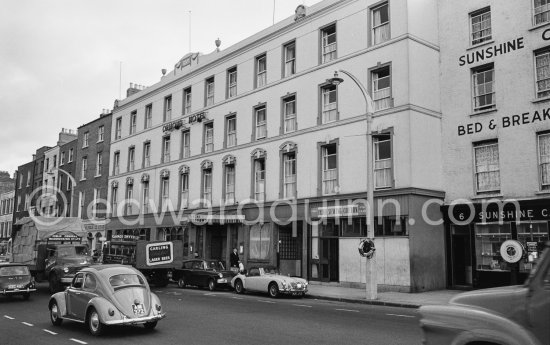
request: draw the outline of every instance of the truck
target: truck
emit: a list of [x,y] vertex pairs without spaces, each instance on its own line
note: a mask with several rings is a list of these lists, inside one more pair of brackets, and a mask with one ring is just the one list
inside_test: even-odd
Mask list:
[[183,257],[183,241],[179,240],[167,241],[153,241],[141,240],[136,236],[125,234],[114,234],[109,241],[103,243],[101,263],[106,264],[123,264],[130,265],[142,272],[147,279],[149,283],[153,284],[158,287],[165,287],[171,279],[173,270],[181,268]]
[[48,217],[35,216],[22,218],[14,225],[9,253],[10,262],[24,264],[28,266],[32,276],[37,281],[48,279],[50,292],[54,293],[62,290],[64,286],[70,284],[74,276],[79,270],[92,264],[93,260],[89,253],[86,235],[81,219],[73,217],[54,218]]

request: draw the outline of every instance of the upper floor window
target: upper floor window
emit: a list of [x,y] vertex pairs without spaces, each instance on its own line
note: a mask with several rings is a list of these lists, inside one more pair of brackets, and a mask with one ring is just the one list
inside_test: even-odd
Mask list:
[[266,110],[266,106],[264,105],[259,107],[255,108],[255,136],[256,140],[266,138],[267,136],[267,125]]
[[538,134],[538,147],[539,175],[541,190],[550,190],[550,133]]
[[214,139],[213,134],[214,136],[213,130],[214,132],[213,122],[211,122],[204,125],[204,145],[203,149],[204,153],[212,152],[214,149]]
[[374,45],[382,43],[390,39],[389,11],[389,7],[387,2],[375,7],[371,10],[372,34],[372,44]]
[[321,148],[321,156],[322,162],[321,167],[322,169],[321,173],[322,185],[322,194],[325,195],[329,194],[333,194],[337,192],[338,182],[338,175],[337,152],[337,147],[336,142],[332,144],[324,145]]
[[550,96],[550,49],[535,53],[536,82],[536,98],[544,98]]
[[153,127],[152,126],[152,104],[148,104],[145,108],[145,120],[144,127],[145,129]]
[[116,119],[115,126],[115,139],[120,139],[121,137],[121,133],[122,119],[123,118],[119,117]]
[[283,76],[286,77],[293,75],[296,73],[296,45],[294,41],[292,42],[287,44],[283,46],[284,62],[284,71]]
[[104,140],[104,126],[102,125],[98,127],[98,138],[97,142],[103,142]]
[[180,176],[180,209],[183,209],[188,207],[189,190],[189,173],[181,173]]
[[119,163],[120,165],[120,153],[121,152],[117,151],[114,153],[113,160],[113,175],[118,175],[120,172]]
[[103,164],[102,166],[103,161],[102,156],[102,152],[98,152],[97,154],[96,161],[96,172],[95,176],[101,176],[102,172],[102,170]]
[[492,63],[472,70],[473,103],[474,111],[480,111],[495,108],[496,104],[495,103],[494,78],[494,67]]
[[326,123],[333,122],[337,120],[337,89],[335,85],[326,85],[321,88],[322,104],[322,116],[321,123]]
[[57,155],[54,155],[53,158],[53,167],[55,168],[57,165]]
[[128,151],[128,171],[132,171],[135,170],[135,147],[133,146],[131,146]]
[[224,178],[224,188],[225,192],[224,199],[226,204],[231,204],[235,203],[235,164],[226,164],[224,167],[225,171]]
[[89,132],[85,132],[83,136],[83,146],[81,147],[85,148],[88,147],[89,143]]
[[491,15],[490,6],[481,10],[470,13],[471,27],[471,44],[474,45],[488,41],[492,39],[491,22]]
[[326,27],[321,30],[321,62],[324,63],[334,60],[337,56],[336,55],[337,51],[336,50],[336,24],[333,24]]
[[391,71],[390,66],[386,66],[381,68],[377,69],[372,72],[372,84],[374,108],[375,111],[390,108],[392,104],[391,91]]
[[164,138],[163,136],[162,153],[162,163],[165,163],[170,162],[170,136],[165,136]]
[[392,160],[391,137],[388,133],[383,135],[378,135],[373,138],[374,144],[374,172],[375,188],[391,188],[393,183],[392,172]]
[[295,131],[297,128],[296,105],[296,99],[295,95],[294,95],[283,98],[283,109],[284,133],[289,133]]
[[138,112],[134,111],[130,114],[130,121],[129,134],[131,135],[136,133],[137,114],[137,113]]
[[83,157],[82,159],[81,166],[81,180],[85,180],[86,179],[87,163],[87,157]]
[[68,158],[67,162],[69,163],[73,161],[74,151],[74,149],[72,148],[70,149],[69,150]]
[[126,208],[126,215],[130,215],[134,214],[134,207],[133,209],[134,203],[133,187],[132,183],[127,185],[126,196],[125,204]]
[[537,24],[545,23],[550,21],[550,1],[548,0],[534,0],[534,25],[539,25]]
[[141,212],[142,214],[146,214],[150,212],[149,203],[150,205],[150,193],[149,182],[147,179],[146,181],[142,181],[142,205]]
[[184,115],[192,113],[191,112],[191,87],[187,87],[189,88],[184,89],[183,94],[183,113]]
[[255,66],[256,72],[256,87],[258,88],[263,86],[267,84],[267,63],[266,54],[263,54],[257,57],[256,58],[256,62]]
[[205,106],[209,106],[214,104],[214,86],[215,86],[214,82],[214,78],[213,76],[207,79],[206,78],[205,89]]
[[171,119],[172,101],[172,97],[170,96],[168,96],[164,98],[164,111],[163,120],[164,122],[172,120]]
[[294,152],[283,153],[283,168],[284,172],[283,181],[283,198],[296,198],[296,184],[297,180],[296,167],[296,153]]
[[496,192],[500,191],[500,176],[499,163],[498,142],[487,143],[475,144],[474,149],[475,171],[476,193],[490,192]]
[[170,190],[169,183],[169,178],[164,176],[161,180],[161,210],[164,211],[168,209],[169,205],[169,188]]
[[[27,172],[27,178],[26,185],[28,188],[31,184],[31,172],[29,169]],[[69,176],[68,174],[67,176]]]
[[118,185],[113,185],[111,191],[111,209],[112,215],[113,217],[117,216],[118,200]]
[[233,67],[227,71],[227,98],[229,98],[233,97],[237,95],[237,67]]
[[150,167],[150,161],[151,145],[149,141],[148,141],[144,143],[143,150],[143,167],[145,168]]
[[237,142],[236,127],[236,115],[226,116],[226,147],[230,147],[235,146]]
[[190,131],[188,130],[184,130],[186,131],[182,131],[182,143],[181,154],[181,158],[189,158],[190,156]]
[[254,199],[261,202],[265,201],[265,180],[266,176],[265,165],[265,158],[254,159]]
[[205,205],[211,205],[212,199],[212,170],[211,168],[207,168],[202,171],[203,174],[202,179],[203,177],[202,192],[202,198],[204,202]]

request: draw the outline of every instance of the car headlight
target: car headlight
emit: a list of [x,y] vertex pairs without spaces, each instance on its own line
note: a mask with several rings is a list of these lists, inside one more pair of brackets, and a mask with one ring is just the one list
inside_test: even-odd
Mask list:
[[283,288],[286,288],[287,286],[287,285],[286,281],[282,281],[281,283]]
[[114,316],[114,312],[115,313],[113,309],[111,308],[109,308],[108,311],[109,316]]
[[69,268],[68,267],[64,267],[63,270],[66,274],[67,273],[69,272]]
[[219,278],[223,278],[223,274],[221,273],[218,274]]
[[161,305],[157,304],[156,303],[155,307],[158,312],[160,312],[161,308]]

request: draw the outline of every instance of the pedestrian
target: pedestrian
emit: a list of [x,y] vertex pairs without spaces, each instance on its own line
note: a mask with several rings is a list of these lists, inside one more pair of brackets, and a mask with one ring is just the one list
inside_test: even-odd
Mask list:
[[195,251],[194,254],[194,258],[199,258],[199,255],[197,251]]
[[94,248],[92,257],[94,262],[98,262],[98,260],[100,256],[100,255],[97,249],[95,249]]
[[239,256],[236,248],[235,247],[230,255],[230,266],[233,267],[237,268],[239,263]]

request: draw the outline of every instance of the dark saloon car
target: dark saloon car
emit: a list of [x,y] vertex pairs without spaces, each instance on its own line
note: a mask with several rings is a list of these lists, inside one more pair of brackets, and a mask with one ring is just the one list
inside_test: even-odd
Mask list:
[[6,296],[19,295],[23,296],[23,299],[28,300],[31,292],[36,292],[35,282],[27,266],[25,265],[13,263],[0,263],[0,294]]
[[177,282],[179,287],[183,288],[189,285],[201,287],[207,287],[211,292],[218,287],[230,288],[231,279],[237,274],[233,272],[225,269],[223,264],[221,261],[212,259],[195,259],[183,261],[182,268],[174,270],[172,279]]
[[142,325],[149,330],[155,328],[159,319],[166,317],[157,295],[150,291],[150,287],[142,273],[130,266],[114,264],[96,265],[83,269],[76,274],[70,286],[64,291],[52,295],[49,302],[50,318],[53,325],[57,326],[61,324],[63,320],[67,320],[85,323],[92,335],[99,335],[104,332],[105,326],[116,325]]

